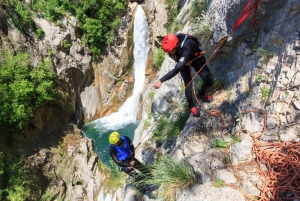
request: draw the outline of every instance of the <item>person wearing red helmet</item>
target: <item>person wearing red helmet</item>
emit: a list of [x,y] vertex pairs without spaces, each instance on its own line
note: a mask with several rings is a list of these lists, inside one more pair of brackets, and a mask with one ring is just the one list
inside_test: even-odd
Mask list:
[[[188,104],[189,108],[194,116],[199,117],[200,113],[196,106],[195,106],[193,102],[192,91],[192,84],[188,85],[192,79],[189,66],[191,65],[197,73],[206,62],[204,56],[198,57],[201,51],[199,46],[200,44],[196,37],[191,35],[179,33],[175,35],[173,34],[168,34],[163,38],[162,43],[162,49],[173,59],[177,62],[173,70],[170,71],[164,76],[155,82],[153,86],[154,88],[159,89],[163,82],[167,81],[175,76],[180,72],[184,82],[185,86],[187,86],[185,90],[185,94]],[[211,96],[206,93],[209,88],[213,85],[213,79],[209,68],[205,65],[198,75],[200,76],[204,83],[201,89],[198,94],[199,98],[206,102],[212,102],[213,100]]]

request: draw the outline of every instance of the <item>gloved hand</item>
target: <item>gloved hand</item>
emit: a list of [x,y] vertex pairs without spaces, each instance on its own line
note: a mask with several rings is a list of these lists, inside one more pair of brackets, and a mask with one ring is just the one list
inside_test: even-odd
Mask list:
[[224,46],[226,42],[229,37],[229,35],[226,36],[221,38],[217,45],[219,48],[220,49]]

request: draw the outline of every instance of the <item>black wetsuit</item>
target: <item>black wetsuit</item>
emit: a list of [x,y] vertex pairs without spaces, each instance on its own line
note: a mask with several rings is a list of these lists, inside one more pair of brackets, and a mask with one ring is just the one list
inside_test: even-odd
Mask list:
[[[173,70],[172,70],[160,79],[162,83],[174,77],[180,72],[184,82],[185,86],[190,82],[192,78],[191,75],[189,66],[185,66],[187,62],[197,57],[195,54],[196,52],[200,52],[197,42],[195,40],[188,38],[185,40],[183,46],[181,47],[183,40],[179,36],[179,41],[177,47],[177,51],[175,55],[170,55],[170,57],[174,59],[177,63]],[[209,68],[205,65],[199,74],[202,79],[204,83],[201,89],[198,94],[199,96],[203,96],[206,92],[213,84],[213,79],[211,74]],[[190,110],[194,105],[192,95],[192,84],[188,84],[190,85],[185,89],[185,94]],[[191,66],[198,72],[203,65],[204,65],[206,61],[203,55],[201,58],[198,58],[192,62]]]
[[[133,170],[133,168],[127,168],[130,166],[130,162],[133,161],[135,161],[134,168],[135,168],[143,172],[145,171],[145,167],[134,157],[134,146],[129,138],[130,137],[124,136],[129,144],[130,148],[131,152],[132,150],[132,155],[127,158],[126,160],[120,161],[117,157],[118,152],[117,151],[114,146],[110,146],[109,152],[112,159],[119,167],[120,171],[124,171],[126,173],[131,176],[133,176],[132,172]],[[119,146],[123,148],[124,146],[124,142],[121,138],[121,143]]]

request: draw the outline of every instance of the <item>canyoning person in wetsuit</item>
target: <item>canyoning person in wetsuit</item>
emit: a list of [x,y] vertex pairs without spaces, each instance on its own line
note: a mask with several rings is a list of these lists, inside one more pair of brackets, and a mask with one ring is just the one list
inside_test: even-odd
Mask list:
[[[174,77],[180,72],[184,82],[185,86],[189,85],[185,90],[185,94],[189,107],[191,111],[194,116],[199,117],[200,113],[193,103],[192,90],[192,85],[190,82],[192,78],[189,66],[192,66],[197,73],[206,62],[204,56],[198,57],[202,51],[200,48],[200,43],[195,36],[180,33],[175,35],[173,34],[168,34],[163,38],[162,43],[162,49],[173,59],[177,62],[173,70],[169,72],[164,76],[154,83],[153,87],[157,89],[162,85],[162,83]],[[198,75],[203,79],[204,83],[202,87],[199,91],[197,96],[201,99],[206,102],[212,102],[213,100],[211,96],[207,94],[207,90],[213,85],[213,79],[211,74],[209,68],[205,65]]]
[[135,150],[131,140],[126,136],[122,136],[117,132],[115,131],[110,134],[109,139],[110,147],[109,152],[112,159],[119,167],[119,170],[124,172],[130,176],[136,176],[134,171],[134,167],[135,168],[139,170],[143,173],[145,173],[146,169],[134,156],[135,156]]

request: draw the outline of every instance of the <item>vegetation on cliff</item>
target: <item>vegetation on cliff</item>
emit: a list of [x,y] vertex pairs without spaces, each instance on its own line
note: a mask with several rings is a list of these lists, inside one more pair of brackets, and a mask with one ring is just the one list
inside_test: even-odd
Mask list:
[[35,109],[39,107],[44,102],[53,100],[56,92],[54,88],[54,80],[56,75],[51,68],[50,61],[46,60],[40,63],[35,69],[30,63],[30,59],[28,53],[18,53],[14,56],[1,52],[2,57],[0,61],[0,93],[2,98],[0,100],[0,126],[3,133],[11,136],[16,137],[20,130],[22,130],[28,123],[30,118],[33,116]]
[[[33,30],[40,39],[42,30],[37,27],[32,18],[35,17],[43,17],[58,26],[62,25],[59,21],[64,17],[68,17],[70,15],[76,16],[79,24],[75,25],[77,33],[77,37],[81,39],[82,43],[88,45],[94,57],[99,56],[100,53],[103,53],[104,48],[114,40],[115,34],[117,29],[121,23],[120,16],[123,16],[128,2],[125,0],[119,0],[115,1],[105,0],[97,1],[91,0],[85,1],[63,0],[51,0],[47,1],[43,0],[34,0],[27,3],[19,0],[9,0],[2,2],[0,0],[0,8],[12,22],[25,34]],[[10,11],[14,10],[15,14]]]
[[[24,168],[23,157],[19,154],[20,150],[15,149],[11,150],[11,145],[18,137],[20,133],[29,123],[37,109],[41,106],[56,99],[58,94],[58,89],[56,85],[58,77],[55,73],[53,62],[45,59],[36,66],[31,63],[31,59],[26,49],[14,47],[14,44],[4,42],[5,36],[0,41],[3,48],[0,53],[0,128],[1,132],[0,161],[0,200],[39,200],[40,197],[33,198],[32,196],[42,196],[41,187],[36,188],[37,183],[31,172]],[[42,1],[0,0],[0,29],[4,33],[11,28],[10,23],[14,25],[26,38],[31,41],[34,32],[37,39],[43,39],[44,31],[36,25],[33,19],[36,17],[42,17],[63,29],[62,24],[60,20],[71,15],[76,16],[79,24],[73,25],[77,35],[84,44],[88,45],[94,58],[102,54],[105,47],[112,42],[119,26],[121,22],[119,15],[123,16],[126,11],[128,1],[122,0],[113,1],[105,0],[95,1],[91,0],[87,1],[59,0]]]

